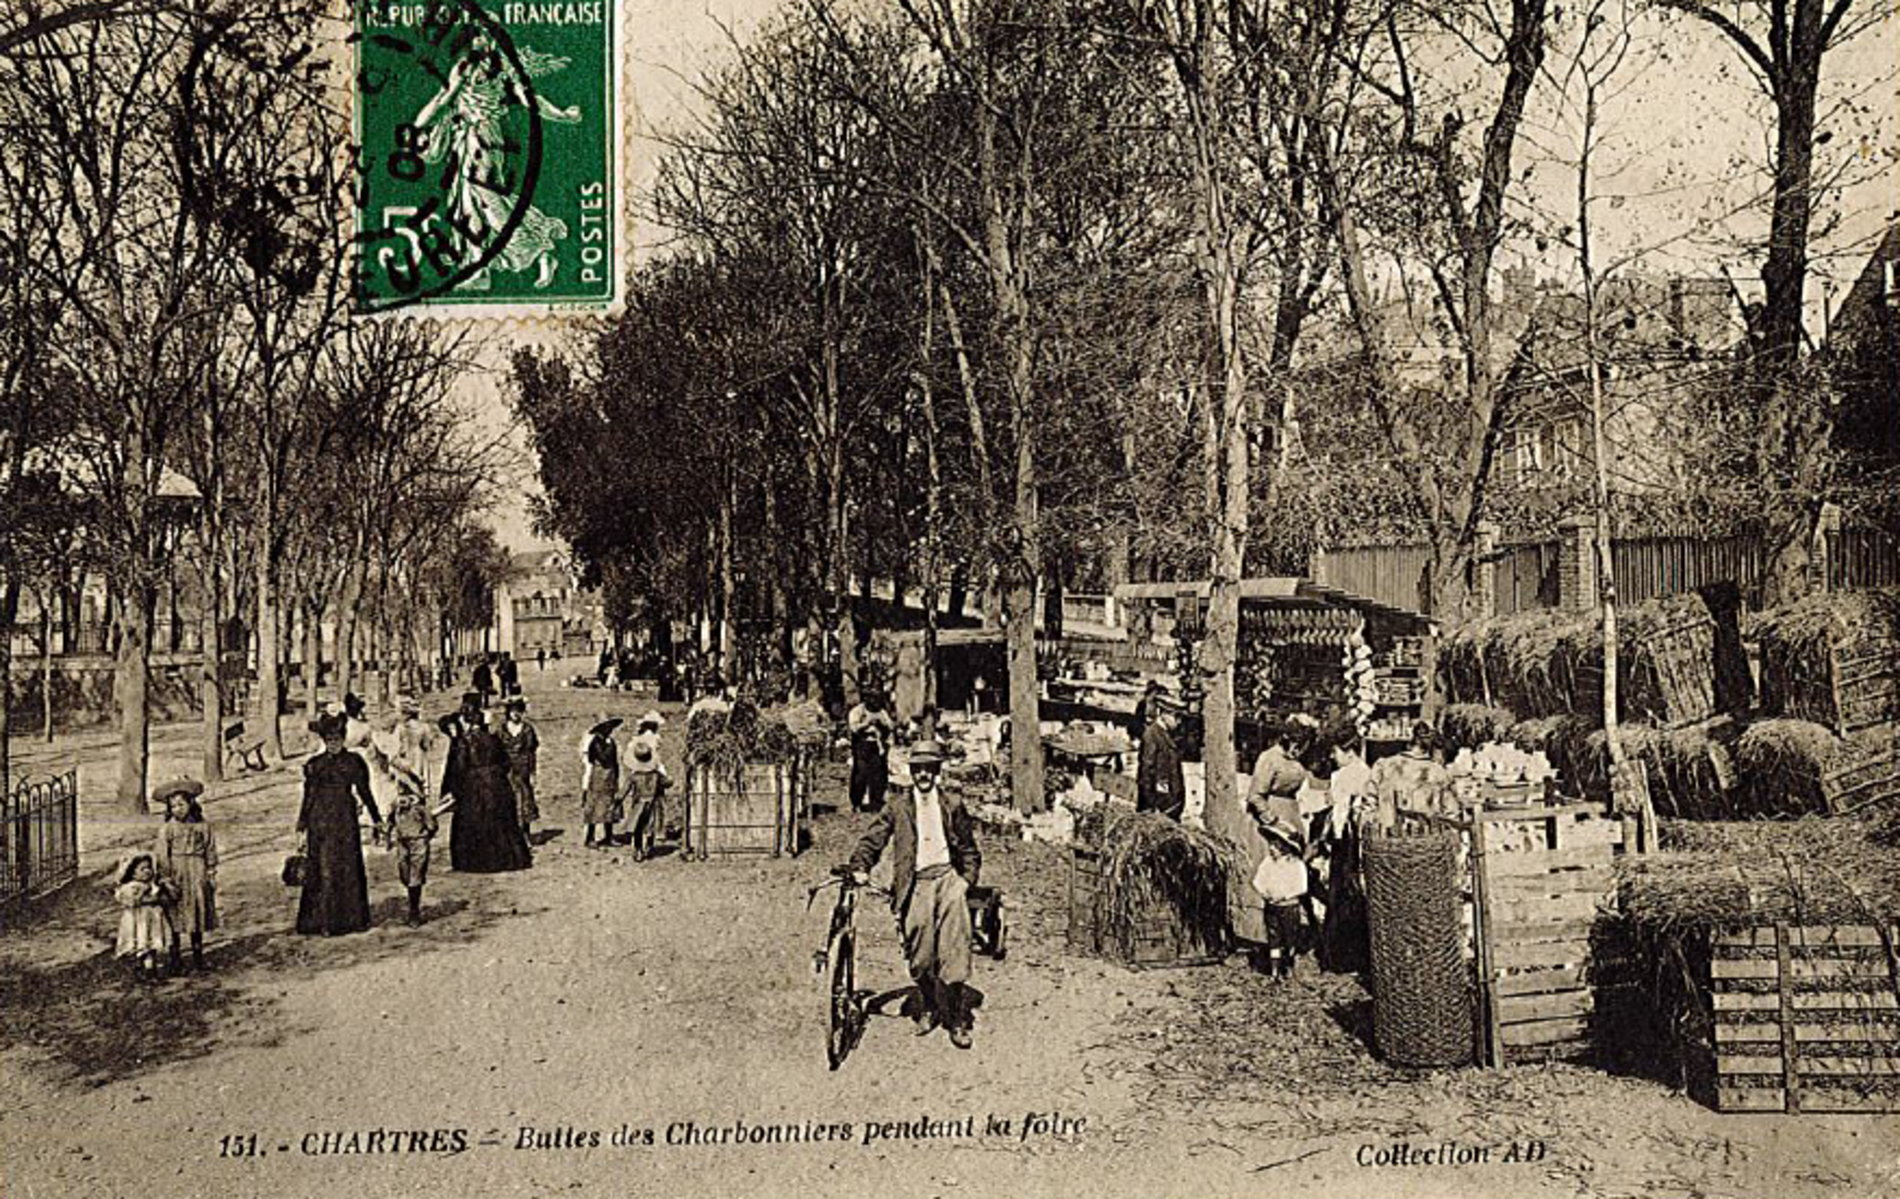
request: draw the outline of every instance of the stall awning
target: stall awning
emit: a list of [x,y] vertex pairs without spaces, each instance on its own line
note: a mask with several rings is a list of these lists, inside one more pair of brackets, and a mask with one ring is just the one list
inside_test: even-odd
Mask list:
[[[1430,619],[1422,614],[1351,593],[1334,586],[1303,577],[1275,576],[1243,579],[1239,584],[1242,603],[1289,607],[1340,607],[1375,613],[1392,620],[1413,624],[1422,629],[1432,624]],[[1190,595],[1202,599],[1207,598],[1211,590],[1210,580],[1200,580],[1117,585],[1114,594],[1118,602],[1137,601],[1164,601]]]

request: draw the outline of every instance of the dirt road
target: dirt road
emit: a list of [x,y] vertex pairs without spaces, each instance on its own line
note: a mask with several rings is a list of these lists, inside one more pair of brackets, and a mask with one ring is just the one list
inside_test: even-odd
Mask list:
[[[291,935],[294,895],[276,881],[298,800],[290,768],[214,787],[206,807],[226,853],[220,895],[227,924],[211,937],[212,972],[141,989],[111,959],[105,833],[90,834],[87,877],[0,938],[1,1193],[11,1196],[718,1194],[722,1196],[861,1193],[901,1196],[1176,1195],[1869,1195],[1900,1192],[1900,1120],[1880,1117],[1719,1117],[1654,1084],[1573,1068],[1408,1073],[1383,1067],[1363,1044],[1364,996],[1353,981],[1309,975],[1281,988],[1229,967],[1135,974],[1065,951],[1062,859],[1047,847],[986,842],[986,877],[1009,894],[1012,949],[1004,964],[978,958],[976,1048],[961,1053],[940,1033],[917,1039],[891,1003],[841,1072],[826,1069],[822,986],[810,971],[826,911],[806,911],[804,889],[847,851],[862,820],[833,810],[814,821],[815,844],[799,859],[698,863],[583,849],[576,820],[577,735],[603,707],[629,717],[647,705],[567,688],[532,672],[526,680],[541,729],[544,827],[561,831],[520,875],[455,876],[439,853],[423,928],[407,929],[389,855],[370,850],[374,930],[333,941]],[[890,920],[864,907],[863,982],[894,991],[906,980]],[[665,752],[677,777],[680,721],[673,721]],[[819,803],[836,806],[843,776],[833,773]]]

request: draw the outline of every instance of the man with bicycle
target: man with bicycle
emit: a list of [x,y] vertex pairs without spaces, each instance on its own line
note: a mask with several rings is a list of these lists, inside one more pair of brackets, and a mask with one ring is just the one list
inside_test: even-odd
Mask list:
[[910,755],[911,789],[891,797],[847,863],[855,881],[862,886],[888,844],[892,849],[892,901],[902,930],[906,955],[923,1004],[916,1016],[916,1033],[923,1036],[940,1024],[947,1028],[953,1045],[964,1050],[971,1046],[971,1020],[965,986],[970,974],[971,926],[966,893],[976,882],[982,865],[970,814],[959,798],[943,794],[938,785],[943,756],[935,740],[915,742]]

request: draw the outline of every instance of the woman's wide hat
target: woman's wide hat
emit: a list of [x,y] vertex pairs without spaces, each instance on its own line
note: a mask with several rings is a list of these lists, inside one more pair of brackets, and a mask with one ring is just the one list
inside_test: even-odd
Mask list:
[[341,713],[325,713],[309,723],[308,728],[322,738],[341,737],[346,736],[347,720]]
[[589,730],[592,735],[605,735],[610,734],[625,722],[621,717],[604,716]]

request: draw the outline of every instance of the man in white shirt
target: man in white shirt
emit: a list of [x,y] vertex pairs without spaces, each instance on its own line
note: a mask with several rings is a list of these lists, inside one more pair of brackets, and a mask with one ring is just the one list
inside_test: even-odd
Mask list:
[[864,836],[848,864],[856,880],[862,886],[887,844],[892,846],[892,899],[903,933],[907,959],[921,998],[916,1030],[920,1036],[942,1023],[956,1048],[971,1047],[970,1016],[964,988],[970,974],[971,931],[966,891],[979,879],[981,860],[970,815],[958,796],[945,795],[937,785],[943,757],[935,740],[915,742],[910,751],[911,787],[894,795]]

